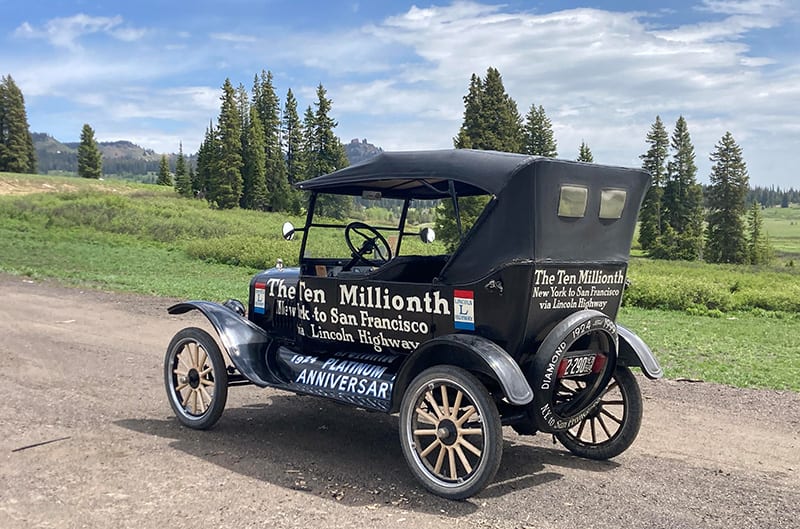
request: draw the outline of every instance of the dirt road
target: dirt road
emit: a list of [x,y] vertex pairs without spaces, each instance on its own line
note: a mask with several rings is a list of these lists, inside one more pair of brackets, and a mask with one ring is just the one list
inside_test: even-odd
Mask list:
[[702,383],[641,380],[645,403],[643,430],[632,448],[613,462],[597,463],[575,458],[548,436],[518,437],[508,428],[502,465],[494,484],[469,502],[449,502],[427,494],[415,482],[402,459],[396,417],[367,413],[312,398],[250,387],[232,388],[225,414],[213,431],[199,432],[179,427],[167,403],[161,376],[164,349],[174,333],[186,325],[202,323],[201,316],[168,316],[165,310],[172,300],[72,289],[0,275],[0,459],[0,527],[7,529],[42,527],[178,528],[189,527],[375,527],[622,528],[800,528],[800,397],[797,393],[742,390]]

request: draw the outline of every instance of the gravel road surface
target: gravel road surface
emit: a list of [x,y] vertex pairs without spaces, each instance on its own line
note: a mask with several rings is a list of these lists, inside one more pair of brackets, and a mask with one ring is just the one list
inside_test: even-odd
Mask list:
[[478,496],[463,502],[450,502],[428,494],[415,482],[403,459],[398,438],[397,418],[336,405],[322,400],[252,387],[231,388],[226,412],[213,430],[200,432],[180,427],[168,406],[162,380],[163,353],[173,334],[189,324],[208,327],[200,315],[169,316],[165,309],[176,300],[69,288],[0,275],[0,459],[0,529],[56,528],[315,527],[445,528],[450,527],[530,528],[800,528],[800,393],[748,390],[703,383],[640,380],[645,401],[643,427],[634,446],[612,462],[593,462],[575,458],[549,436],[519,437],[506,427],[503,462],[494,483]]

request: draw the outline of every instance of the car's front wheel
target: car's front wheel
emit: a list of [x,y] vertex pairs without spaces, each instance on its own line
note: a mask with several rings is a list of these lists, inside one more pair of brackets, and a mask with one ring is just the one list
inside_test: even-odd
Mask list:
[[458,367],[442,364],[425,370],[411,382],[404,395],[400,413],[400,434],[403,453],[415,477],[432,493],[450,499],[464,499],[481,491],[493,478],[499,466],[502,454],[502,427],[497,407],[486,388],[474,375]]
[[185,328],[177,333],[168,346],[164,367],[165,384],[169,402],[178,419],[183,425],[195,429],[207,429],[215,424],[223,412],[227,398],[228,381],[225,360],[216,342],[206,331],[198,328]]
[[611,380],[598,401],[585,418],[570,429],[554,433],[559,441],[571,452],[581,457],[598,460],[610,459],[617,456],[630,447],[638,434],[641,423],[643,405],[640,389],[635,377],[627,367],[618,366],[614,372]]

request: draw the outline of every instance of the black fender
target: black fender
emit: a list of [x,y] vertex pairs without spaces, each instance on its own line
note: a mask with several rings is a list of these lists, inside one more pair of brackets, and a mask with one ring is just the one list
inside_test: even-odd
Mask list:
[[443,364],[455,365],[471,371],[479,372],[497,381],[509,402],[515,405],[525,405],[531,402],[533,393],[529,384],[518,364],[506,351],[492,341],[477,335],[453,334],[435,338],[422,344],[403,364],[395,379],[392,398],[392,411],[398,410],[406,388],[413,378],[423,370],[434,365]]
[[206,316],[218,334],[223,346],[236,369],[246,378],[258,386],[265,387],[274,383],[276,378],[268,371],[265,361],[265,353],[272,341],[271,337],[263,330],[228,307],[216,303],[205,301],[188,301],[171,306],[167,309],[170,314],[182,314],[196,309]]
[[645,375],[649,378],[655,380],[663,377],[663,371],[657,360],[648,345],[637,335],[628,329],[621,325],[617,324],[619,343],[618,363],[625,366],[640,367]]

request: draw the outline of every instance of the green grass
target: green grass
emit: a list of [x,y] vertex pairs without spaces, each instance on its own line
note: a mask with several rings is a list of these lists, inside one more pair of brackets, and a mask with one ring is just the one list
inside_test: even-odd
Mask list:
[[651,348],[664,369],[666,377],[698,379],[741,387],[784,389],[800,392],[800,351],[797,338],[800,334],[800,318],[783,319],[763,317],[750,314],[736,314],[721,318],[698,316],[672,311],[624,308],[618,317],[619,322],[639,334]]
[[[248,282],[255,270],[271,266],[279,256],[288,265],[296,264],[300,241],[286,242],[280,236],[282,222],[288,219],[301,226],[304,219],[242,210],[214,211],[205,202],[178,198],[170,188],[116,181],[92,181],[75,178],[0,174],[0,192],[36,192],[32,194],[0,196],[0,271],[38,278],[52,278],[73,285],[189,299],[223,300],[230,297],[246,299]],[[668,377],[694,378],[745,387],[765,387],[800,391],[800,350],[797,345],[800,334],[800,267],[759,268],[658,261],[636,258],[631,261],[629,276],[632,282],[619,320],[646,339],[663,365]],[[800,208],[765,210],[765,225],[785,253],[800,247]],[[342,248],[341,234],[330,231],[315,249],[321,255]],[[424,247],[408,238],[414,252],[441,248]]]
[[764,228],[777,255],[783,260],[791,259],[795,261],[795,266],[800,266],[800,205],[793,204],[788,208],[773,207],[763,210]]

